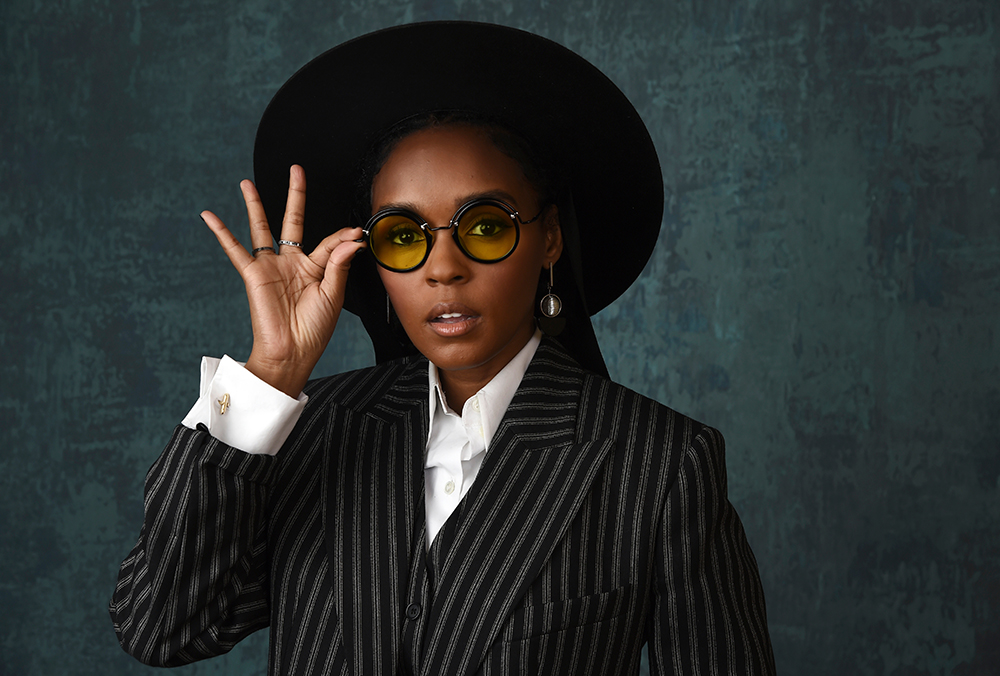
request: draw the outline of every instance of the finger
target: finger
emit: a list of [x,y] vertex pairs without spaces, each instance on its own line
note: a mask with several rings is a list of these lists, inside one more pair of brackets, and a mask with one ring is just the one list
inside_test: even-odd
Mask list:
[[[304,227],[304,220],[306,193],[306,181],[304,169],[299,165],[291,165],[289,175],[289,186],[284,217],[282,222],[281,239],[297,242],[302,242]],[[282,252],[291,253],[295,251],[298,247],[285,246]]]
[[316,263],[325,267],[324,275],[321,284],[322,291],[333,300],[336,305],[342,306],[348,274],[352,260],[359,250],[365,247],[364,243],[354,241],[360,236],[360,228],[340,230],[323,241],[311,257]]
[[201,218],[211,230],[234,267],[241,273],[244,269],[253,259],[250,253],[246,250],[218,217],[213,212],[205,210],[201,214]]
[[244,200],[246,204],[250,229],[252,249],[263,247],[272,247],[274,243],[268,225],[264,208],[254,184],[249,180],[243,180],[240,185]]
[[342,245],[351,244],[354,246],[345,248],[341,253],[347,257],[348,264],[358,250],[366,246],[360,238],[363,233],[361,228],[344,228],[325,238],[309,256],[312,261],[322,267],[326,267],[330,257]]

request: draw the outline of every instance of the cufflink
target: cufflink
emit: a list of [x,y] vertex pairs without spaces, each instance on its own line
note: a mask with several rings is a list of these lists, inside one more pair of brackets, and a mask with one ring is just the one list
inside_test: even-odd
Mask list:
[[219,406],[219,412],[221,416],[226,413],[230,405],[230,395],[226,392],[218,402]]

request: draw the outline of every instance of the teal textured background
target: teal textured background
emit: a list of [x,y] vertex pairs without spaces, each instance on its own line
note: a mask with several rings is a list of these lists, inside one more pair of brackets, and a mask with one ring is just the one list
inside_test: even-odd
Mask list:
[[[0,350],[0,674],[148,674],[118,648],[106,610],[118,567],[141,525],[141,478],[196,395],[200,355],[248,355],[248,315],[240,281],[196,214],[211,207],[244,233],[238,180],[250,176],[255,123],[279,85],[309,58],[348,38],[383,26],[428,19],[489,20],[535,31],[580,52],[613,78],[638,106],[660,153],[668,202],[660,244],[639,282],[595,322],[614,379],[721,429],[727,437],[730,490],[760,564],[780,674],[1000,674],[1000,163],[1000,6],[992,0],[610,2],[443,0],[417,2],[5,0],[0,9]],[[267,637],[261,632],[224,657],[180,670],[185,674],[264,674]],[[368,364],[372,354],[358,322],[345,319],[320,367],[322,374]],[[608,225],[611,236],[628,236],[626,223]]]

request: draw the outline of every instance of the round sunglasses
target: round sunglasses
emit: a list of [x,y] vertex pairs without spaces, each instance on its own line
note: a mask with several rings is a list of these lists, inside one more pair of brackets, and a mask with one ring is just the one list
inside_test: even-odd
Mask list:
[[452,229],[452,236],[458,247],[468,258],[481,263],[495,263],[503,260],[512,254],[520,239],[519,225],[527,225],[537,220],[545,210],[544,206],[536,216],[528,220],[521,220],[517,211],[504,202],[494,198],[476,198],[462,205],[446,226],[433,227],[413,211],[401,208],[386,208],[375,213],[365,225],[363,238],[380,266],[394,272],[408,272],[421,267],[428,258],[433,242],[432,232]]

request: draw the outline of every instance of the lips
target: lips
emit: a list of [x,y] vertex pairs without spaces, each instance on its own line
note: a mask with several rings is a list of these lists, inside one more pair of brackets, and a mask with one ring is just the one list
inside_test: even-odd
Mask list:
[[461,335],[472,329],[481,319],[480,315],[467,306],[457,303],[437,303],[428,314],[426,321],[434,331],[440,335],[451,337]]
[[438,303],[432,308],[427,317],[427,321],[433,323],[455,323],[479,317],[478,313],[466,306],[458,303]]

